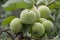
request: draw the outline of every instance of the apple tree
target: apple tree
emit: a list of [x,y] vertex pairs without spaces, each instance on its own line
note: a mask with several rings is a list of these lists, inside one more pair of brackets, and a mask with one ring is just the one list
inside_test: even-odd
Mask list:
[[[0,30],[0,34],[4,33],[4,32],[8,34],[10,38],[6,39],[9,40],[33,40],[31,39],[36,40],[50,40],[50,39],[54,40],[58,40],[60,37],[60,0],[7,0],[3,3],[1,3],[1,5],[2,9],[6,12],[10,12],[10,14],[12,11],[16,11],[17,9],[19,12],[19,15],[17,11],[16,15],[13,13],[11,14],[14,14],[12,15],[5,18],[2,22],[2,29]],[[15,15],[15,16],[13,16],[13,15]],[[18,9],[19,9],[21,10],[19,10]]]

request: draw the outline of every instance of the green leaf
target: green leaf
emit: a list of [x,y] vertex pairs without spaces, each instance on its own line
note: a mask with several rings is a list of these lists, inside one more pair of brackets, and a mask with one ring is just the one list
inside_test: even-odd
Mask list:
[[60,29],[60,12],[58,15],[58,23]]
[[54,9],[57,8],[57,4],[55,3],[52,4],[48,6],[50,9]]
[[47,19],[53,22],[54,20],[53,16],[51,14]]
[[60,0],[56,0],[56,1],[60,1]]
[[45,0],[37,0],[36,5],[40,6],[41,5],[45,5]]
[[56,10],[60,9],[60,1],[57,1],[47,7],[51,8],[49,9],[56,9]]
[[30,25],[23,24],[22,28],[22,32],[25,34],[30,31],[30,26],[32,25],[28,24]]
[[33,7],[34,1],[32,0],[8,0],[3,6],[2,4],[3,9],[7,11],[9,11],[14,10],[19,8],[30,9]]
[[9,24],[15,17],[13,16],[9,16],[11,17],[7,17],[4,21],[3,19],[2,26],[5,26]]
[[60,1],[56,1],[56,4],[60,6]]
[[50,2],[54,0],[43,0],[46,1],[44,2],[48,4]]
[[[58,18],[60,18],[60,13],[58,13]],[[60,11],[60,10],[59,9],[59,11]]]
[[53,40],[57,40],[60,39],[58,34],[57,36],[53,38]]

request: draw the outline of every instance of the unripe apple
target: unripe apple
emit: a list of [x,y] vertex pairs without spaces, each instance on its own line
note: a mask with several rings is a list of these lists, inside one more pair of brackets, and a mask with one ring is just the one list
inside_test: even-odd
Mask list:
[[42,6],[44,5],[40,6],[39,5],[38,9],[41,14],[41,17],[44,18],[48,18],[49,17],[51,13],[50,9],[46,6]]
[[27,9],[26,9],[22,11],[20,15],[20,20],[21,18],[22,23],[27,24],[32,24],[36,19],[36,13],[35,15],[34,11]]
[[10,24],[10,28],[12,32],[17,33],[21,31],[22,25],[22,24],[19,18],[16,18],[12,20]]
[[36,16],[36,21],[38,21],[41,16],[41,15],[37,8],[36,7],[35,5],[31,10],[33,10],[35,12]]
[[54,25],[51,21],[47,20],[42,23],[44,25],[46,32],[47,33],[51,32],[54,28]]
[[42,18],[41,19],[40,17],[39,22],[42,23],[48,19]]
[[36,22],[32,25],[31,30],[32,37],[33,36],[37,38],[41,37],[45,32],[45,28],[44,27],[41,23],[37,22]]

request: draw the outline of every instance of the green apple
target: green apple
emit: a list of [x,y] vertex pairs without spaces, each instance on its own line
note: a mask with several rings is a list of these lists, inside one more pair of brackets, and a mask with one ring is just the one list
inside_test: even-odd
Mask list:
[[32,37],[33,36],[37,38],[41,37],[45,32],[45,28],[44,27],[41,23],[37,22],[36,22],[32,25],[31,30]]
[[51,14],[51,13],[50,9],[46,6],[42,5],[43,6],[39,6],[38,9],[41,14],[41,17],[44,18],[48,18]]
[[32,0],[9,0],[4,4],[2,6],[3,8],[8,11],[14,10],[18,8],[30,9],[33,7],[34,1]]
[[47,33],[51,32],[54,28],[54,25],[51,21],[47,20],[42,23],[44,25],[46,32]]
[[12,20],[10,24],[10,28],[12,32],[17,33],[21,31],[22,25],[22,24],[19,18],[16,18]]
[[27,9],[26,9],[22,11],[20,15],[20,20],[21,18],[22,23],[26,24],[30,24],[34,23],[34,22],[36,19],[36,13],[35,15],[34,11]]
[[48,19],[44,18],[41,18],[40,17],[39,22],[42,23]]
[[31,10],[33,10],[35,12],[36,16],[36,21],[38,21],[41,16],[41,15],[37,8],[36,7],[35,5]]

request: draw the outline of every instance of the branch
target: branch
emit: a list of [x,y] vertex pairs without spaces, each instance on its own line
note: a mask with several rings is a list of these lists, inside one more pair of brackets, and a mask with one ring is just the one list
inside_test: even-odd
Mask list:
[[23,33],[21,32],[18,34],[17,35],[15,39],[16,40],[22,40],[23,36]]
[[9,29],[1,29],[0,32],[0,36],[2,32],[5,32],[11,30]]
[[15,38],[11,33],[6,31],[6,32],[12,39],[12,40],[16,39]]
[[34,38],[26,36],[23,36],[23,33],[21,32],[17,34],[15,40],[19,40],[26,39],[26,40],[37,39],[41,40],[43,38]]
[[54,0],[49,3],[46,5],[48,6],[54,3],[55,3],[56,0]]
[[7,32],[11,29],[4,29],[0,30],[0,35],[4,32],[6,32],[12,39],[13,40],[14,40],[14,36],[9,32]]
[[15,35],[17,36],[13,36],[10,32],[7,32],[11,29],[2,29],[4,30],[0,30],[0,35],[4,32],[6,32],[12,39],[13,40],[20,40],[25,39],[29,40],[33,39],[40,40],[44,40],[41,38],[34,38],[26,36],[23,37],[23,33],[21,32],[17,34]]

